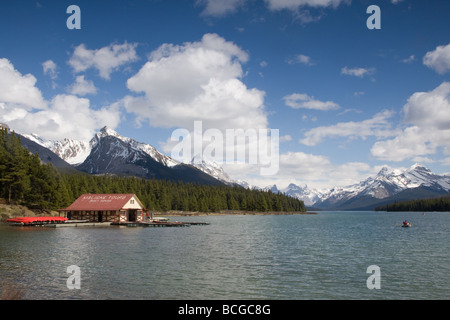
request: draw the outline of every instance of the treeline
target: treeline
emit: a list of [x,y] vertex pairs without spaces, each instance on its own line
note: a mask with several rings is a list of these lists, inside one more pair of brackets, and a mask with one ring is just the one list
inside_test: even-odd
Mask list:
[[80,174],[64,175],[69,196],[73,200],[83,193],[135,193],[148,210],[161,211],[177,210],[186,211],[217,212],[223,210],[242,210],[263,212],[272,211],[306,211],[303,202],[285,195],[256,190],[251,190],[236,186],[209,186],[196,184],[158,180],[147,180],[142,178],[109,176],[93,176]]
[[434,211],[450,211],[450,196],[446,196],[448,197],[444,197],[428,199],[414,200],[401,202],[397,202],[390,204],[379,206],[374,209],[377,211],[425,211],[429,212]]
[[68,199],[61,198],[61,191],[65,186],[62,177],[59,173],[52,165],[42,164],[37,154],[32,154],[25,148],[21,145],[19,136],[13,133],[9,134],[5,128],[0,131],[0,198],[6,199],[9,203],[22,204],[34,209],[53,209],[66,203]]
[[42,164],[37,154],[32,154],[20,144],[20,137],[13,133],[9,135],[4,129],[0,134],[0,197],[6,199],[10,203],[22,204],[32,209],[49,210],[64,208],[68,206],[82,194],[89,193],[135,193],[147,209],[158,211],[180,210],[185,211],[216,212],[223,210],[240,210],[264,212],[271,211],[306,211],[304,203],[297,199],[281,194],[275,194],[269,191],[251,190],[236,186],[218,186],[214,187],[195,184],[157,180],[149,180],[133,177],[103,176],[96,176],[80,173],[74,174],[62,173],[49,164]]

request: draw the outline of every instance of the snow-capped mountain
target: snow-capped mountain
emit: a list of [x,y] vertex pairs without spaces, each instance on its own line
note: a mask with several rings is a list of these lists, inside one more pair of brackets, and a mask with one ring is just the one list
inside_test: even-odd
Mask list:
[[112,129],[105,126],[98,132],[94,136],[89,142],[79,141],[67,138],[59,141],[46,140],[34,134],[23,136],[52,151],[68,163],[80,170],[93,174],[125,174],[151,178],[152,177],[166,178],[170,180],[203,181],[210,184],[216,181],[227,183],[234,183],[219,165],[203,161],[199,163],[193,159],[192,164],[183,164],[159,152],[155,147],[121,135]]
[[136,150],[140,150],[147,154],[151,157],[156,161],[168,167],[172,167],[180,164],[181,163],[161,153],[154,147],[152,145],[139,142],[131,138],[125,137],[119,134],[115,131],[105,126],[91,139],[90,144],[91,149],[95,147],[99,142],[103,138],[109,136],[115,137]]
[[301,200],[303,201],[305,205],[311,206],[312,205],[323,197],[323,195],[320,191],[316,189],[310,188],[307,185],[301,186],[291,183],[289,186],[281,190],[281,192],[285,193],[285,194]]
[[275,185],[265,187],[264,190],[269,190],[275,193],[283,193],[287,195],[298,199],[303,201],[305,205],[310,206],[321,199],[323,197],[323,193],[316,189],[310,188],[306,185],[302,186],[299,186],[293,183],[291,183],[285,188],[280,189]]
[[436,196],[450,192],[450,175],[438,175],[433,173],[427,168],[419,164],[416,164],[405,170],[395,169],[383,167],[376,176],[367,179],[357,184],[341,187],[337,187],[327,190],[319,190],[307,187],[307,185],[301,186],[291,183],[287,188],[280,189],[275,185],[265,187],[264,190],[270,190],[273,192],[280,192],[304,201],[305,205],[330,210],[340,209],[344,210],[349,209],[371,209],[380,204],[394,201],[409,200],[415,198],[423,198]]
[[67,138],[59,141],[50,140],[46,140],[34,134],[24,136],[33,141],[49,149],[58,155],[67,162],[73,165],[79,165],[83,163],[90,154],[92,149],[97,145],[102,138],[109,136],[115,137],[127,144],[132,148],[143,151],[149,155],[155,160],[169,167],[170,167],[180,164],[179,162],[161,153],[151,145],[139,142],[133,139],[122,136],[115,131],[105,126],[98,132],[94,136],[89,142],[76,140]]
[[218,180],[191,165],[176,162],[170,158],[160,153],[153,147],[122,136],[113,130],[105,127],[98,132],[90,142],[91,152],[84,162],[76,167],[78,170],[92,174],[105,174],[122,175],[169,180],[214,185],[223,184]]
[[206,160],[202,157],[200,155],[196,155],[191,161],[191,165],[195,166],[195,167],[211,176],[212,176],[221,181],[227,184],[239,184],[238,182],[229,177],[227,173],[224,170],[222,166],[213,161]]
[[60,141],[50,140],[46,140],[42,138],[35,134],[24,134],[23,136],[29,139],[50,150],[56,154],[62,159],[68,163],[73,165],[77,165],[82,163],[89,155],[91,151],[91,147],[89,142],[87,142],[66,138]]
[[[339,208],[344,209],[353,208],[355,209],[372,207],[378,203],[387,202],[393,198],[406,200],[414,194],[414,198],[422,194],[423,197],[444,194],[450,192],[450,177],[445,175],[437,175],[418,163],[405,170],[391,169],[384,166],[375,177],[371,177],[357,184],[344,187],[334,188],[322,196],[313,206],[323,208]],[[412,190],[416,191],[413,194]]]

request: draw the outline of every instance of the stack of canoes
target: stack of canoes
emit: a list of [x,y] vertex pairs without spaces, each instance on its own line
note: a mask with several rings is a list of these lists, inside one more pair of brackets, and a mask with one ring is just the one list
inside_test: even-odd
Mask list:
[[12,224],[21,225],[40,225],[54,223],[63,223],[69,219],[62,217],[54,217],[48,216],[50,217],[20,217],[9,219],[5,221]]

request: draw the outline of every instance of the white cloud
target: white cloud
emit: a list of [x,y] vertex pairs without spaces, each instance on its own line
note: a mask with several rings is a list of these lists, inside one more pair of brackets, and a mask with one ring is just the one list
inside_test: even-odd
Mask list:
[[342,3],[350,3],[350,0],[264,0],[269,10],[274,11],[288,10],[293,14],[294,18],[299,20],[302,23],[310,23],[321,19],[324,14],[322,9],[330,7],[331,8],[336,8]]
[[280,154],[279,163],[279,170],[276,176],[261,177],[255,168],[245,164],[237,165],[224,165],[225,171],[232,177],[245,180],[250,184],[262,187],[275,184],[281,189],[292,183],[299,185],[307,185],[312,188],[327,189],[333,186],[345,186],[358,183],[375,174],[381,169],[378,167],[371,167],[369,164],[361,162],[352,162],[340,164],[334,164],[327,156],[310,154],[302,152],[289,152]]
[[[441,160],[440,163],[442,163],[442,165],[446,166],[450,166],[450,157],[448,157],[446,158]],[[447,173],[448,176],[450,176],[450,173]]]
[[[292,12],[296,18],[300,20],[304,23],[308,23],[320,19],[321,15],[314,17],[307,8],[324,8],[329,7],[334,8],[338,7],[341,3],[350,3],[350,0],[264,0],[268,9],[272,11],[288,10]],[[205,7],[201,15],[206,16],[220,17],[234,13],[242,7],[244,7],[247,3],[251,3],[254,1],[242,0],[196,0],[196,5],[203,6]]]
[[270,10],[281,10],[285,9],[292,10],[296,10],[300,7],[306,6],[313,7],[332,7],[336,8],[338,6],[342,3],[349,2],[346,0],[265,0]]
[[82,44],[76,47],[68,63],[74,69],[75,73],[83,72],[90,68],[94,68],[98,70],[101,77],[108,80],[110,79],[110,74],[126,64],[136,61],[138,58],[136,52],[137,44],[130,44],[126,42],[123,44],[112,44],[103,48],[94,50],[87,49],[85,45]]
[[302,143],[309,146],[314,146],[322,142],[326,138],[346,137],[347,138],[354,139],[359,138],[364,140],[371,136],[382,138],[390,137],[395,135],[396,131],[392,130],[390,122],[388,121],[392,116],[394,112],[386,110],[379,113],[370,119],[357,122],[352,121],[348,122],[342,122],[335,125],[317,127],[310,130],[305,133],[305,138],[299,141]]
[[74,95],[84,96],[90,94],[95,94],[97,93],[97,89],[94,84],[91,80],[87,80],[84,75],[76,76],[76,80],[74,84],[68,88],[70,93]]
[[12,63],[8,59],[2,58],[0,60],[0,101],[3,105],[3,109],[7,110],[1,114],[4,118],[8,112],[18,108],[26,110],[45,108],[46,103],[39,89],[35,85],[37,81],[35,77],[31,74],[23,75],[15,69]]
[[281,136],[279,140],[281,142],[279,143],[284,142],[292,141],[292,136],[288,134],[288,135]]
[[283,100],[285,100],[285,104],[290,107],[296,109],[302,108],[307,109],[322,110],[322,111],[339,109],[340,107],[339,105],[331,101],[327,101],[325,102],[313,99],[315,98],[303,93],[294,93],[284,97]]
[[57,66],[56,63],[51,60],[48,60],[43,63],[42,62],[43,70],[44,74],[50,76],[51,79],[55,80],[58,76]]
[[384,141],[379,141],[374,144],[371,149],[371,154],[378,159],[390,161],[402,161],[417,156],[422,156],[435,153],[437,145],[433,138],[437,138],[435,130],[427,131],[422,128],[416,126],[412,126],[405,129],[393,139]]
[[309,66],[315,65],[314,64],[312,61],[311,57],[301,54],[299,54],[294,57],[295,58],[288,59],[287,63],[288,62],[290,64],[295,64],[299,63]]
[[228,14],[236,12],[237,9],[246,2],[242,0],[197,0],[196,3],[198,5],[205,6],[205,8],[201,15],[219,17]]
[[444,82],[440,86],[429,92],[418,92],[413,94],[403,108],[405,120],[410,126],[406,128],[392,139],[375,143],[371,150],[372,155],[380,159],[392,161],[400,161],[420,156],[435,154],[439,148],[443,149],[444,153],[450,153],[450,82]]
[[47,109],[34,112],[27,112],[22,110],[21,116],[9,122],[10,127],[21,133],[35,133],[47,139],[58,140],[68,137],[81,140],[89,141],[97,130],[101,127],[105,125],[115,128],[120,121],[120,114],[117,104],[97,110],[92,109],[88,99],[70,95],[57,95],[51,100]]
[[375,69],[373,68],[349,68],[345,66],[341,70],[341,74],[359,77],[362,78],[367,75],[373,74],[375,71]]
[[444,45],[436,47],[434,51],[427,52],[423,59],[423,63],[428,67],[440,74],[444,74],[450,70],[450,44],[444,46]]
[[407,103],[404,107],[405,121],[419,126],[425,128],[450,129],[450,82],[443,82],[440,86],[429,92],[419,92],[415,93],[408,99]]
[[411,63],[416,60],[415,57],[415,55],[411,55],[407,58],[400,61],[403,63]]
[[127,83],[129,89],[137,93],[144,92],[143,96],[134,97],[128,96],[123,101],[128,112],[135,113],[139,122],[148,120],[153,127],[181,127],[191,130],[195,121],[202,120],[204,129],[213,128],[223,129],[234,128],[266,128],[268,123],[264,108],[264,92],[257,89],[250,89],[240,80],[244,75],[242,68],[242,64],[248,61],[248,54],[233,43],[227,41],[216,34],[205,34],[200,42],[185,43],[181,45],[165,44],[150,54],[149,60],[140,70],[137,74],[130,78]]
[[36,86],[36,79],[32,74],[23,75],[15,69],[9,60],[0,58],[0,122],[6,123],[15,131],[21,133],[35,133],[45,138],[57,140],[68,137],[76,139],[89,140],[98,129],[105,125],[115,128],[120,120],[120,112],[117,104],[95,110],[91,107],[89,100],[72,95],[57,95],[50,101],[45,101],[40,91]]

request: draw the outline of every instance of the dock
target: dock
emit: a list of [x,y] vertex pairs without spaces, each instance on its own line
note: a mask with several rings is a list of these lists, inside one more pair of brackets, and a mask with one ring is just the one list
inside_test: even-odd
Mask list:
[[201,222],[128,222],[114,223],[114,222],[110,225],[117,226],[138,227],[188,227],[192,225],[209,225],[209,223]]
[[90,222],[80,221],[74,222],[76,221],[70,221],[72,222],[68,222],[57,224],[47,224],[43,226],[48,227],[55,228],[72,227],[111,227],[111,223],[109,222]]
[[52,217],[53,218],[34,218],[12,219],[8,222],[10,225],[19,226],[60,228],[73,227],[112,227],[116,226],[137,227],[188,227],[192,225],[209,225],[209,223],[203,222],[187,222],[171,221],[167,219],[158,219],[147,221],[129,222],[131,221],[123,222],[94,222],[87,220],[66,220],[58,220]]

